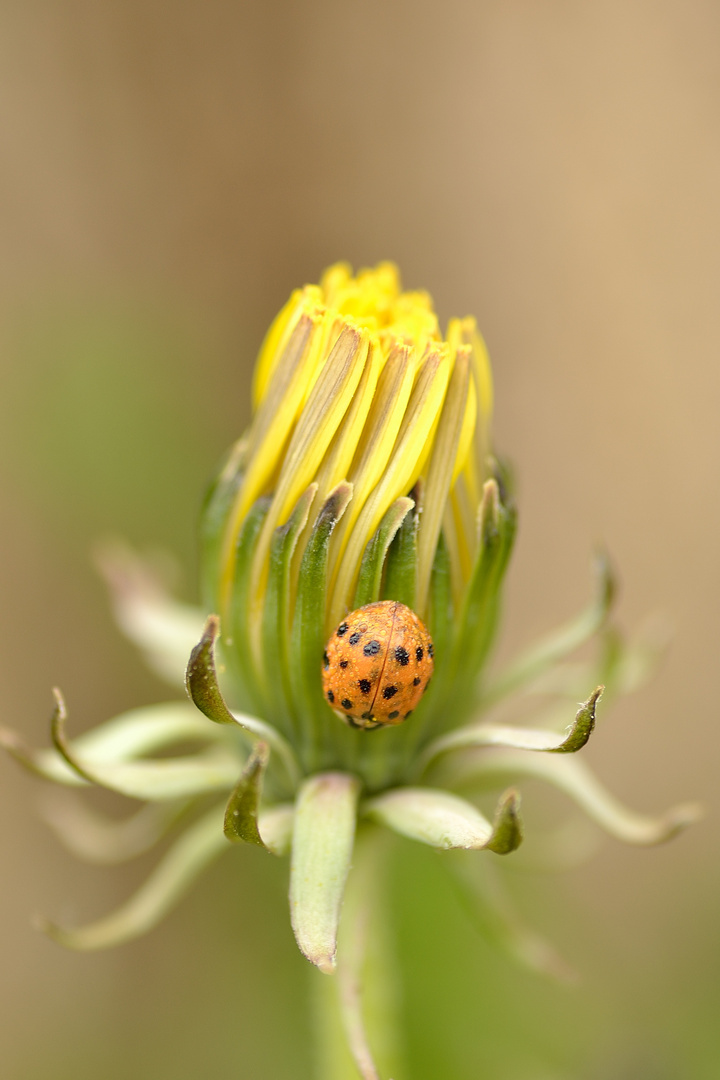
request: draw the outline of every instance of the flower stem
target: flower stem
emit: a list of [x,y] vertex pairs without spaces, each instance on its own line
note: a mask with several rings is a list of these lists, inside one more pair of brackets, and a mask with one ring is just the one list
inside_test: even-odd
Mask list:
[[317,980],[316,1024],[318,1028],[319,1078],[329,1080],[399,1080],[398,1061],[397,984],[392,971],[392,949],[385,916],[387,901],[381,898],[386,838],[375,827],[364,825],[358,835],[343,910],[339,941],[337,975]]

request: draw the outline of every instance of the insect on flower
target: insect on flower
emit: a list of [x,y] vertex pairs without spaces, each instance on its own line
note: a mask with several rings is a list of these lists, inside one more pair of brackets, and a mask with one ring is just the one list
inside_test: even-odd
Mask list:
[[434,667],[434,646],[426,628],[414,612],[400,602],[387,600],[367,605],[351,613],[342,621],[328,641],[323,657],[323,687],[326,698],[352,727],[370,730],[386,725],[400,724],[409,717],[427,689]]
[[[123,823],[100,819],[80,804],[59,804],[50,821],[65,843],[84,857],[106,862],[142,853],[174,829],[184,828],[144,887],[114,914],[77,930],[46,923],[47,932],[69,948],[98,949],[132,939],[155,925],[210,860],[247,842],[290,859],[290,916],[298,947],[319,970],[346,978],[342,1001],[360,1074],[374,1078],[357,994],[362,956],[352,919],[371,896],[362,851],[372,847],[380,826],[434,848],[473,850],[483,860],[515,852],[524,837],[515,782],[531,776],[554,784],[608,832],[632,844],[651,844],[667,839],[696,817],[696,809],[683,805],[656,819],[625,810],[575,758],[594,730],[596,706],[607,683],[609,696],[634,688],[639,657],[604,639],[614,585],[606,560],[598,559],[596,592],[586,610],[499,672],[489,665],[515,531],[516,510],[508,481],[491,448],[492,384],[488,354],[473,318],[451,319],[443,336],[428,293],[402,291],[396,267],[385,263],[354,275],[345,263],[328,268],[320,283],[295,291],[270,327],[257,361],[250,428],[230,451],[205,502],[201,526],[202,603],[194,609],[172,601],[139,557],[116,549],[102,558],[120,624],[160,673],[180,689],[185,671],[189,699],[132,711],[72,740],[67,737],[64,701],[58,693],[52,721],[52,749],[34,751],[10,730],[0,730],[0,744],[36,774],[72,789],[97,784],[145,803]],[[537,714],[522,725],[509,725],[495,710],[508,695],[520,689]],[[514,954],[539,964],[501,905],[492,918]],[[563,669],[564,658],[595,637],[600,657]],[[338,927],[348,883],[344,921],[352,947],[338,950]],[[554,701],[549,715],[540,681],[552,677]],[[495,808],[486,816],[480,793],[495,788]]]

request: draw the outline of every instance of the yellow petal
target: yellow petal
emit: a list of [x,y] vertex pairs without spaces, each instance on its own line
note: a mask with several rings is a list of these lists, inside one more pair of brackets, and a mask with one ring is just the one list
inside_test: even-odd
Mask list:
[[420,368],[390,457],[379,481],[365,503],[349,536],[345,551],[337,566],[329,622],[330,627],[340,620],[350,600],[365,547],[389,505],[397,498],[409,492],[419,475],[419,466],[426,449],[426,442],[442,408],[449,377],[449,360],[447,347],[440,343],[426,358]]

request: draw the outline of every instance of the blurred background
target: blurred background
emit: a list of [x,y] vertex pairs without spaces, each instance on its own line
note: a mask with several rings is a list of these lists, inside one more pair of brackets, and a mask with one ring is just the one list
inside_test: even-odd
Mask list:
[[[496,445],[517,467],[522,527],[509,585],[502,650],[506,655],[582,607],[590,591],[590,550],[606,543],[622,576],[619,622],[628,629],[658,610],[675,626],[669,658],[652,684],[605,715],[585,755],[606,783],[636,809],[654,811],[694,797],[707,805],[706,820],[667,847],[634,851],[609,840],[589,864],[554,875],[508,870],[511,891],[525,918],[559,945],[581,980],[569,989],[514,968],[482,942],[430,853],[399,844],[394,911],[406,978],[407,1078],[425,1080],[707,1080],[720,1076],[717,791],[719,736],[714,699],[720,607],[718,460],[720,225],[720,8],[711,0],[608,2],[461,0],[272,3],[265,0],[9,0],[0,11],[0,282],[2,390],[0,401],[2,721],[44,744],[53,684],[64,688],[76,732],[129,707],[169,696],[114,629],[90,553],[109,534],[180,555],[180,595],[195,599],[195,525],[200,499],[218,458],[248,421],[248,375],[265,328],[294,285],[316,280],[328,262],[397,260],[407,286],[430,289],[442,317],[476,313],[493,357],[497,391]],[[62,851],[35,814],[40,787],[4,758],[0,764],[2,1074],[10,1080],[190,1080],[195,1077],[311,1080],[307,966],[293,946],[286,910],[284,864],[243,849],[213,869],[172,916],[146,939],[104,955],[67,954],[33,930],[29,918],[39,911],[73,924],[96,917],[126,897],[154,860],[116,871],[84,867]]]

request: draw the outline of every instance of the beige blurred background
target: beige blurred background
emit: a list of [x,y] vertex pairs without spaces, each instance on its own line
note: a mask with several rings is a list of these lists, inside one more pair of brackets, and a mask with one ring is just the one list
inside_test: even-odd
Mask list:
[[[266,324],[291,290],[340,257],[358,265],[394,258],[408,286],[431,289],[442,316],[475,312],[492,351],[497,387],[496,445],[514,461],[519,479],[521,533],[510,581],[503,652],[573,613],[589,595],[589,552],[598,540],[607,544],[622,575],[619,622],[629,629],[651,611],[665,612],[676,630],[668,660],[653,685],[604,716],[586,756],[610,786],[638,809],[657,810],[694,796],[706,802],[707,820],[666,848],[635,852],[609,841],[589,865],[558,875],[512,874],[511,889],[526,917],[556,941],[583,979],[572,989],[552,987],[500,960],[479,940],[442,879],[437,861],[408,850],[397,876],[424,883],[411,893],[397,882],[398,936],[409,974],[406,1008],[412,1080],[709,1080],[720,1075],[717,787],[720,742],[715,692],[720,617],[718,462],[720,223],[720,8],[710,0],[607,2],[452,0],[275,3],[184,0],[8,0],[0,10],[0,292],[3,387],[0,402],[2,720],[44,741],[52,684],[63,686],[77,731],[132,705],[167,697],[114,630],[89,555],[96,538],[119,533],[147,547],[172,547],[184,561],[183,595],[194,597],[194,530],[198,505],[214,464],[248,418],[247,377]],[[310,1078],[306,966],[294,951],[285,910],[283,866],[244,851],[217,867],[161,929],[140,942],[105,955],[66,955],[28,925],[37,910],[71,922],[95,917],[125,896],[153,861],[118,872],[82,867],[61,851],[34,813],[38,787],[5,759],[0,762],[2,889],[0,896],[0,1074],[10,1080]]]

